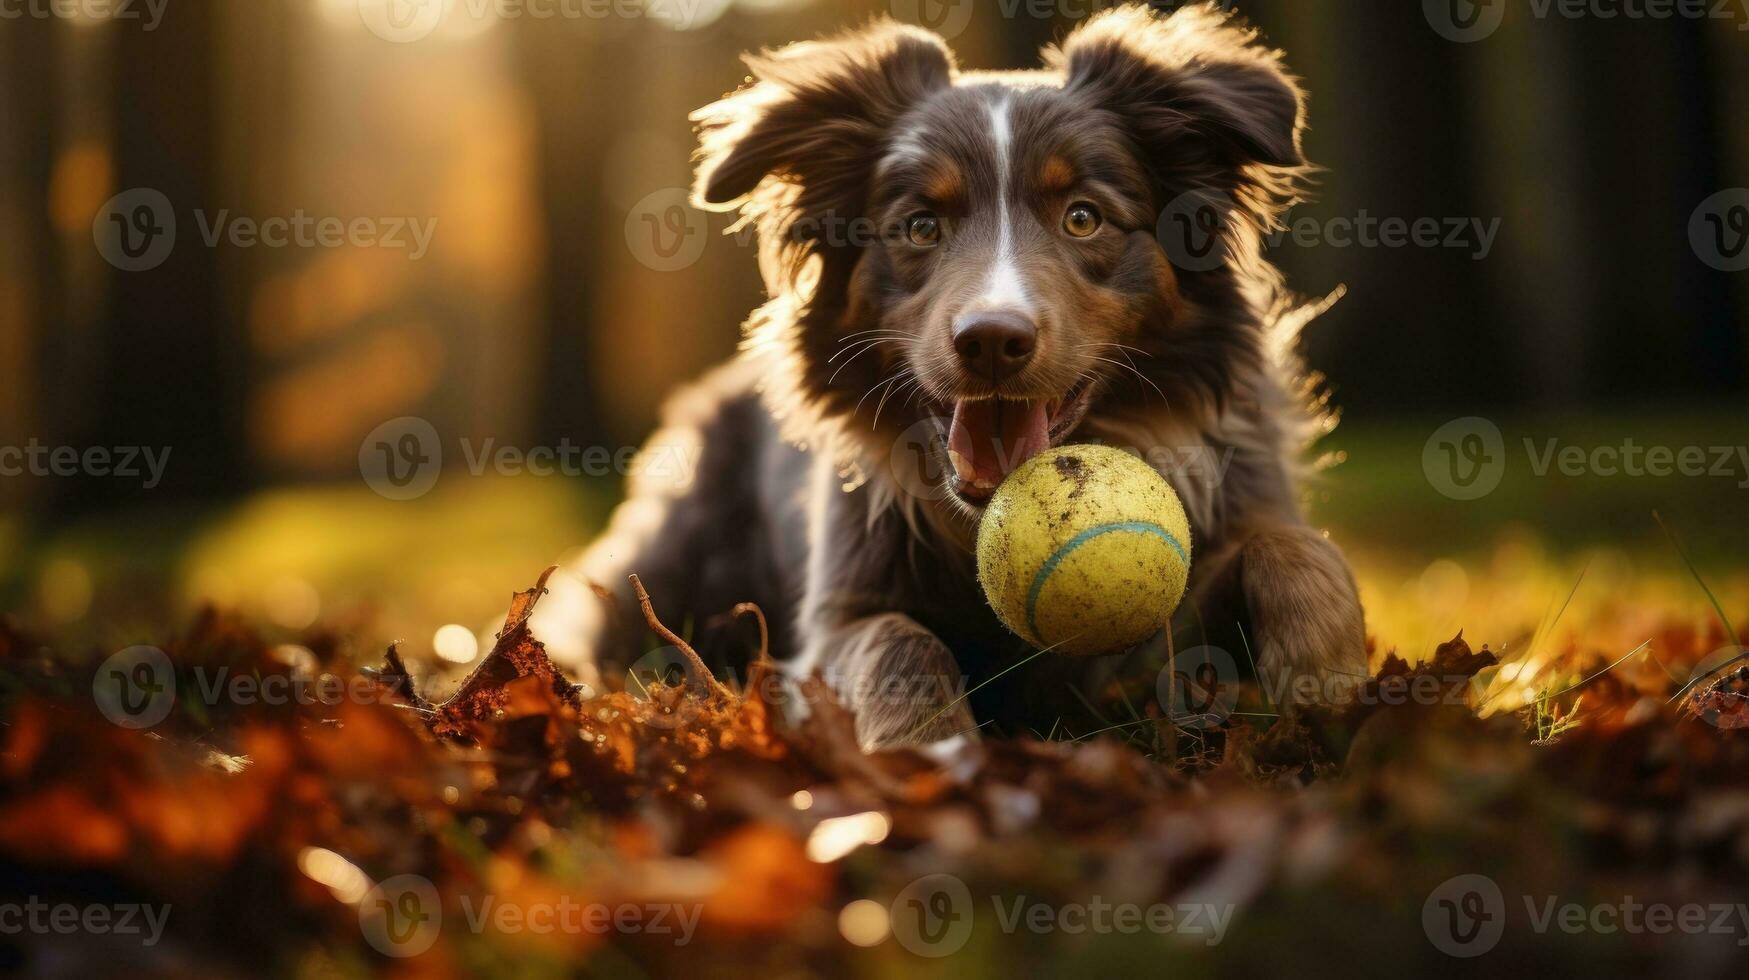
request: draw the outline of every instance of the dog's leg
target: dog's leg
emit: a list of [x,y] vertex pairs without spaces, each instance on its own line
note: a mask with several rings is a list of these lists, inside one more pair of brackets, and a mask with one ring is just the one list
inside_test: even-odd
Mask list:
[[664,408],[662,426],[651,436],[633,466],[627,499],[615,510],[606,530],[586,551],[575,572],[608,596],[588,609],[582,625],[585,662],[564,664],[593,687],[616,677],[645,650],[649,633],[629,584],[627,575],[638,574],[660,619],[678,629],[690,619],[693,625],[692,643],[707,660],[726,649],[751,650],[728,611],[738,601],[759,601],[774,623],[774,644],[786,636],[787,610],[770,600],[772,569],[778,564],[757,523],[747,516],[759,512],[757,480],[764,471],[766,415],[751,390],[747,365],[734,362],[677,393]]
[[865,750],[935,742],[956,735],[975,735],[973,720],[967,705],[960,699],[964,682],[954,657],[935,635],[903,613],[887,613],[856,620],[832,632],[821,640],[837,651],[823,671],[828,684],[855,714],[857,739]]
[[1353,575],[1337,547],[1312,528],[1301,525],[1282,524],[1256,529],[1239,544],[1237,573],[1252,625],[1259,677],[1278,706],[1342,700],[1367,674],[1364,620]]
[[913,547],[913,529],[900,512],[903,502],[879,503],[870,485],[847,492],[829,453],[817,457],[807,491],[808,562],[798,623],[802,654],[789,666],[795,676],[821,675],[857,720],[857,738],[865,749],[931,742],[974,730],[969,707],[959,699],[963,691],[962,673],[954,655],[941,640],[909,614],[941,596],[932,558],[920,557]]

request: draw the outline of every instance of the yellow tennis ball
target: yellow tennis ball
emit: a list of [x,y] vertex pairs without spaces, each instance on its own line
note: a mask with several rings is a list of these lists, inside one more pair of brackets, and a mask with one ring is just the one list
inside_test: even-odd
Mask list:
[[1074,655],[1112,654],[1144,641],[1166,625],[1184,595],[1190,566],[1191,540],[1187,517],[1175,492],[1159,474],[1133,454],[1105,446],[1071,445],[1043,452],[1026,461],[1001,483],[987,506],[977,536],[978,575],[988,603],[1007,627],[1034,646]]

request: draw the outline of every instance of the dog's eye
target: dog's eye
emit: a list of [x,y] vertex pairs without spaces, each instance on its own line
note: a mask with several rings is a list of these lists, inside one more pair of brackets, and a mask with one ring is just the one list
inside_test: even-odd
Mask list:
[[929,247],[939,243],[941,231],[939,219],[934,214],[927,212],[920,212],[907,219],[907,236],[913,244],[922,247]]
[[1065,231],[1073,237],[1082,238],[1090,236],[1101,226],[1102,220],[1099,212],[1095,206],[1086,202],[1078,202],[1070,206],[1065,216],[1063,226]]

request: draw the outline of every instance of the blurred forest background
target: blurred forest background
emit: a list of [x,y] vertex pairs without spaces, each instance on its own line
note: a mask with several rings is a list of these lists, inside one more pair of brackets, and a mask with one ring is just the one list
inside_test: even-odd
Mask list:
[[[670,387],[732,354],[741,318],[762,298],[751,251],[721,216],[685,212],[678,258],[642,245],[689,184],[690,112],[741,83],[740,52],[828,33],[889,13],[949,32],[964,68],[1025,67],[1099,2],[1000,0],[624,0],[458,1],[418,40],[384,37],[385,0],[164,0],[159,23],[25,15],[0,19],[0,446],[171,446],[161,485],[111,477],[0,476],[0,608],[107,645],[136,641],[143,624],[209,599],[257,610],[288,630],[353,616],[463,662],[511,592],[584,543],[618,492],[620,477],[469,476],[458,439],[520,447],[636,445]],[[1470,414],[1498,419],[1508,439],[1709,445],[1749,443],[1749,276],[1704,263],[1689,238],[1697,206],[1749,178],[1749,19],[1538,18],[1531,3],[1503,1],[1505,22],[1486,40],[1458,44],[1431,27],[1431,5],[1253,0],[1236,5],[1280,47],[1312,92],[1309,155],[1329,172],[1295,219],[1403,218],[1500,224],[1491,249],[1282,242],[1272,253],[1301,292],[1350,291],[1310,332],[1307,351],[1346,413],[1332,445],[1347,457],[1320,489],[1316,513],[1360,561],[1375,629],[1414,647],[1467,622],[1532,622],[1578,563],[1629,588],[1643,565],[1667,562],[1649,510],[1660,506],[1707,557],[1738,559],[1726,582],[1742,585],[1746,491],[1729,479],[1529,479],[1520,464],[1486,501],[1452,501],[1422,478],[1423,442],[1445,420]],[[436,220],[428,254],[387,247],[208,247],[200,225],[218,215]],[[433,492],[404,503],[374,494],[360,477],[360,442],[398,416],[426,418],[441,436],[447,469]],[[103,258],[92,230],[114,195],[151,187],[172,202],[180,230],[174,251],[155,269],[125,272]]]

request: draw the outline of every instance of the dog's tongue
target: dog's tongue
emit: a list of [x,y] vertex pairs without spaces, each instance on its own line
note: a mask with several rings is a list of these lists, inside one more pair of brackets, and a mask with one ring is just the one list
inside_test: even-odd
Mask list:
[[956,403],[949,433],[948,450],[957,474],[963,482],[978,490],[993,490],[1006,475],[1027,459],[1049,448],[1048,419],[1045,401],[1006,401],[987,399],[978,401],[960,401]]

